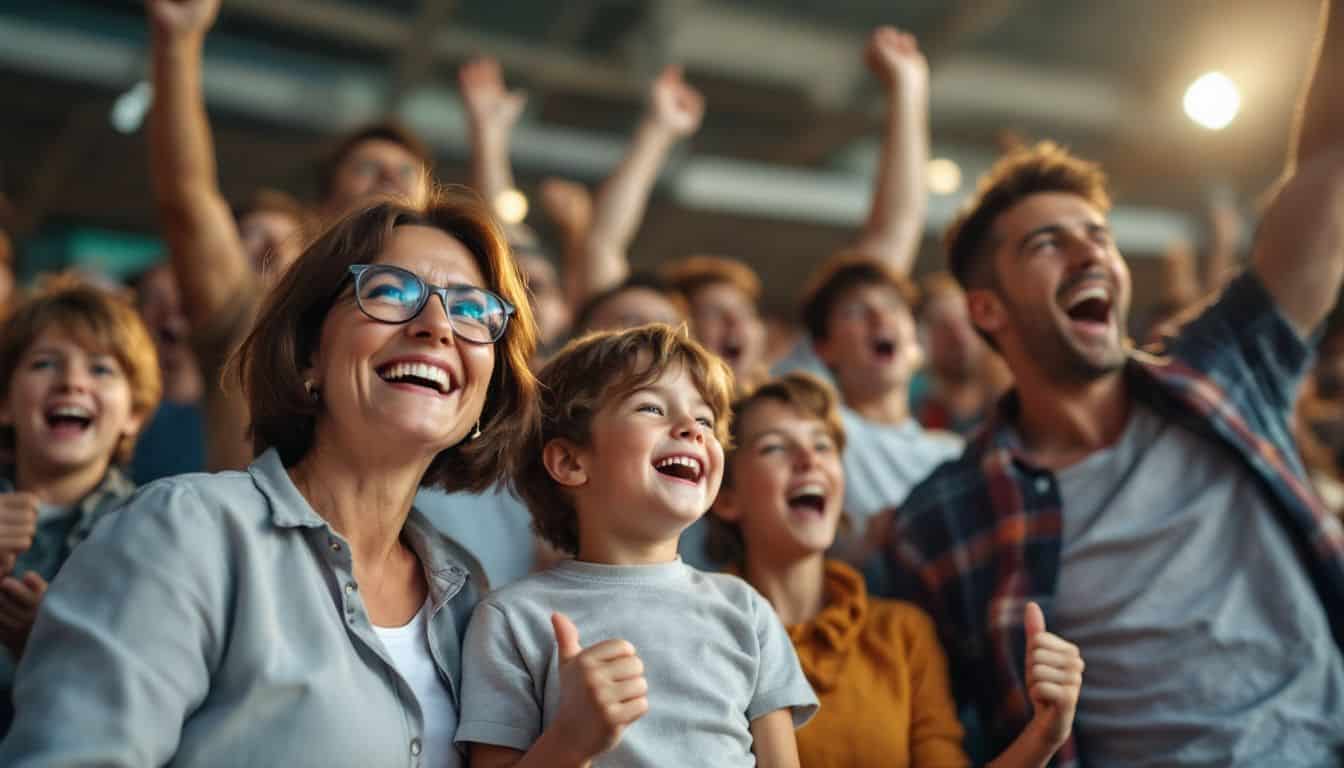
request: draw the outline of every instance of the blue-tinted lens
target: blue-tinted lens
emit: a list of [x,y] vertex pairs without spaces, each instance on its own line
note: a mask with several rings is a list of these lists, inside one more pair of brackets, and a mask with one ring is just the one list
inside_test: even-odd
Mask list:
[[374,266],[362,273],[359,288],[359,299],[364,311],[377,319],[389,322],[403,322],[413,317],[423,302],[425,294],[425,285],[415,274],[393,267],[382,267]]
[[458,334],[471,341],[482,342],[495,341],[502,333],[507,316],[504,306],[496,296],[482,289],[466,286],[460,286],[455,289],[450,289],[449,314],[455,330]]

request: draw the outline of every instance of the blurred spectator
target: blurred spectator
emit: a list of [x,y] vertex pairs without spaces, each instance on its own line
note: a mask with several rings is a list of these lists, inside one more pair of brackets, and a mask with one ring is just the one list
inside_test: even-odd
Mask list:
[[118,468],[130,460],[141,426],[158,403],[161,385],[155,350],[147,330],[128,301],[71,278],[48,280],[34,296],[18,305],[0,333],[0,443],[6,458],[0,481],[0,662],[0,736],[8,728],[12,714],[11,692],[17,660],[21,657],[45,590],[72,552],[91,532],[95,524],[130,495],[134,485]]
[[0,228],[0,319],[7,315],[16,290],[16,280],[15,275],[16,269],[15,256],[10,238],[3,228]]
[[758,308],[761,290],[760,281],[754,271],[740,261],[711,256],[699,255],[673,262],[662,271],[662,275],[672,289],[678,293],[689,310],[690,327],[697,340],[728,363],[734,374],[737,392],[747,394],[769,374],[764,360],[765,330]]
[[922,397],[914,397],[913,406],[916,418],[925,429],[949,430],[966,436],[982,422],[988,409],[1009,384],[1010,376],[1000,360],[980,336],[970,320],[963,290],[949,274],[938,272],[923,279],[918,315],[918,321],[922,348],[928,351],[928,364],[924,370],[931,380]]
[[634,273],[618,284],[590,297],[576,316],[575,328],[576,336],[595,330],[617,330],[657,322],[675,325],[686,322],[686,313],[680,297],[666,283],[656,276]]
[[132,478],[138,485],[163,477],[205,470],[205,436],[201,403],[204,381],[188,341],[190,331],[172,269],[166,264],[160,264],[146,271],[133,281],[138,309],[154,343],[160,368],[163,393],[162,400],[143,431],[130,467]]

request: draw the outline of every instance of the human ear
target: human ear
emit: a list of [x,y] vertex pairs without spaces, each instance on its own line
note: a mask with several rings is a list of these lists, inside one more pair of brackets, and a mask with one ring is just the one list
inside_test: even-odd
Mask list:
[[1003,329],[1007,324],[1008,320],[1006,308],[1000,298],[995,292],[984,289],[967,291],[966,299],[969,316],[974,326],[983,332],[991,335]]
[[562,486],[572,488],[581,487],[588,482],[585,458],[577,445],[566,438],[556,438],[547,442],[543,448],[543,464],[553,480]]

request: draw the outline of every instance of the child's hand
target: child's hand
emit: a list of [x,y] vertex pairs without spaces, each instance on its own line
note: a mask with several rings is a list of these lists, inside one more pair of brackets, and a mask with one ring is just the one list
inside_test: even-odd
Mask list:
[[0,642],[11,651],[15,660],[21,656],[48,584],[38,573],[30,571],[24,574],[22,580],[9,576],[0,581]]
[[554,613],[552,620],[558,651],[561,682],[561,698],[557,717],[552,726],[578,754],[579,761],[588,760],[612,749],[619,741],[624,729],[648,712],[647,683],[643,675],[643,665],[631,644],[623,640],[608,640],[585,649],[580,646],[578,630],[564,614]]
[[1084,664],[1078,647],[1046,631],[1043,613],[1035,602],[1029,602],[1025,610],[1024,619],[1027,644],[1025,660],[1026,683],[1035,712],[1027,730],[1034,731],[1042,746],[1052,754],[1067,740],[1071,730],[1081,687]]
[[39,503],[38,497],[30,493],[0,493],[0,576],[7,575],[13,570],[18,556],[30,548],[36,531]]

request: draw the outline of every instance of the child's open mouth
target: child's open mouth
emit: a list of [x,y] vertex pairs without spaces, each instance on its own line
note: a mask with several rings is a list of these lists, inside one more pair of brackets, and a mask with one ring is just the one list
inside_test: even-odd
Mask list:
[[788,506],[793,513],[810,517],[820,517],[824,515],[826,500],[825,488],[818,484],[812,483],[801,486],[790,493],[788,500]]
[[881,363],[888,363],[894,360],[896,352],[896,346],[893,341],[886,339],[878,339],[873,342],[872,347],[874,354]]
[[704,472],[702,463],[698,458],[685,455],[677,455],[663,458],[654,462],[654,467],[659,473],[680,481],[691,483],[698,483]]
[[91,411],[80,406],[63,405],[48,409],[44,414],[48,428],[58,437],[76,436],[82,434],[92,425],[93,415]]

